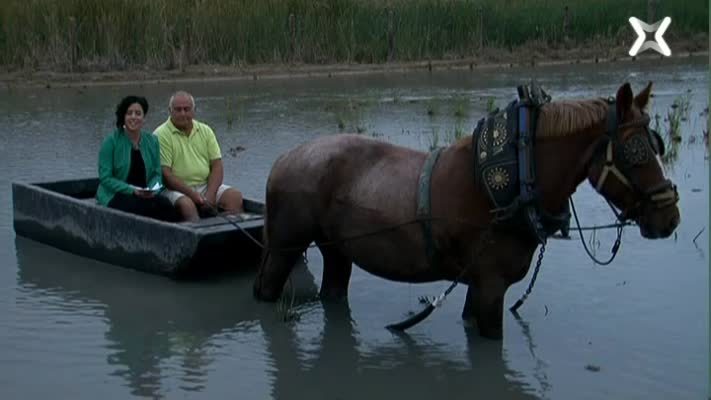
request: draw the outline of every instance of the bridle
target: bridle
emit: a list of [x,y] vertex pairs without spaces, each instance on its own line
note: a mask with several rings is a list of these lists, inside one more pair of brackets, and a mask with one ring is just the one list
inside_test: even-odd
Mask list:
[[[617,216],[621,223],[638,217],[642,208],[650,204],[657,209],[664,208],[676,204],[679,198],[676,186],[668,179],[648,188],[642,188],[637,181],[631,171],[633,167],[655,161],[656,156],[663,156],[665,151],[663,141],[659,133],[649,127],[650,117],[645,112],[640,119],[617,125],[617,112],[614,102],[609,100],[606,139],[601,145],[605,145],[603,166],[595,188],[601,194],[608,177],[614,176],[622,185],[633,191],[636,200],[633,205],[625,209]],[[618,131],[638,127],[640,131],[632,134],[622,142]]]

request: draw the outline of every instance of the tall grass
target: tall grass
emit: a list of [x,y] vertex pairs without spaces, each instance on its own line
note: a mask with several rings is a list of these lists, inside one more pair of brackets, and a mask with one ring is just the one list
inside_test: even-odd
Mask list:
[[[311,63],[385,62],[391,50],[395,61],[474,56],[481,46],[506,48],[523,44],[532,39],[550,44],[562,43],[565,35],[575,43],[605,38],[630,41],[635,37],[626,20],[633,14],[646,20],[647,0],[391,0],[383,2],[371,0],[4,0],[0,6],[0,64],[10,67],[53,68],[122,68],[134,66],[179,67],[194,63],[237,64],[302,62]],[[656,16],[669,15],[673,18],[668,37],[708,32],[708,2],[701,0],[659,2]],[[569,30],[564,32],[564,6],[569,8]],[[391,26],[395,45],[390,50],[387,39]]]

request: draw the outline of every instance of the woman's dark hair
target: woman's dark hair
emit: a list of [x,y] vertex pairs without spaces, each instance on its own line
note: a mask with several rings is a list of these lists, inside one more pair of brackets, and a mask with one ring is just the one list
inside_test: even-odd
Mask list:
[[116,128],[122,129],[124,125],[125,120],[125,116],[129,107],[134,103],[138,103],[142,107],[144,115],[147,114],[149,107],[148,103],[145,97],[135,96],[125,96],[118,105],[116,109]]

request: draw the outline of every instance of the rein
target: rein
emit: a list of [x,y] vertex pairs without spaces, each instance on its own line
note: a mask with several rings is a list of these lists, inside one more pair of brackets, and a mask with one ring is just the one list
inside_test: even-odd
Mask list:
[[[657,132],[648,129],[649,117],[645,115],[641,119],[619,125],[617,111],[614,100],[610,100],[607,122],[606,140],[605,146],[602,170],[595,186],[596,191],[606,198],[602,191],[609,177],[613,177],[635,194],[636,203],[618,213],[608,199],[608,203],[617,219],[617,223],[605,226],[617,228],[617,237],[611,250],[612,255],[608,261],[599,261],[589,250],[583,237],[579,219],[571,197],[569,201],[583,247],[590,258],[597,264],[608,265],[614,260],[620,248],[623,229],[642,207],[649,204],[662,209],[679,201],[676,187],[668,180],[643,191],[629,172],[633,167],[650,161],[650,156],[663,154],[663,142]],[[536,281],[543,259],[548,238],[554,231],[548,232],[543,224],[544,217],[538,209],[538,200],[535,188],[535,174],[533,158],[533,139],[536,133],[529,128],[535,125],[537,108],[551,98],[535,87],[529,92],[526,86],[519,88],[519,95],[524,101],[515,109],[518,113],[516,123],[517,140],[514,144],[518,163],[516,172],[519,193],[511,206],[494,210],[494,223],[478,228],[483,230],[475,249],[475,259],[479,256],[497,224],[517,212],[521,211],[530,231],[541,245],[533,275],[526,292],[510,309],[514,315],[530,294]],[[437,251],[432,236],[432,221],[442,218],[431,218],[430,186],[429,181],[441,149],[437,149],[426,160],[418,184],[418,199],[416,217],[409,221],[355,236],[310,245],[305,248],[332,245],[375,235],[417,223],[421,224],[424,233],[425,251],[429,262],[434,265]],[[428,303],[425,309],[403,321],[385,326],[392,331],[403,331],[427,318],[445,299],[458,284],[473,265],[461,269],[447,289]],[[304,247],[275,249],[264,246],[236,223],[223,216],[229,222],[240,230],[266,251],[287,251],[302,250]],[[618,130],[638,126],[644,129],[648,138],[636,132],[626,139],[624,143],[620,142]],[[504,172],[499,175],[491,175],[495,186],[507,181],[508,177]],[[598,147],[592,160],[586,162],[588,169],[600,160]],[[475,152],[475,157],[489,157],[489,151]],[[491,142],[495,142],[497,132],[493,129]],[[216,207],[208,204],[216,212]],[[476,149],[474,141],[471,146]]]
[[[319,246],[328,246],[343,243],[350,241],[378,235],[382,233],[398,229],[408,225],[421,224],[426,220],[430,222],[443,221],[454,222],[466,224],[476,229],[484,230],[488,229],[489,225],[485,226],[476,225],[472,224],[465,220],[447,218],[433,217],[417,217],[417,218],[376,230],[348,237],[311,245],[307,248],[315,248]],[[206,203],[214,215],[221,218],[232,225],[244,234],[261,249],[271,251],[292,251],[300,249],[302,247],[295,247],[273,248],[265,247],[263,243],[258,240],[242,227],[238,225],[235,221],[220,213],[216,206]],[[617,223],[615,224],[610,224],[579,227],[578,229],[582,231],[618,228],[623,225]]]
[[[446,290],[436,297],[420,312],[400,322],[394,323],[386,326],[387,329],[394,332],[403,331],[419,323],[429,316],[436,308],[440,306],[469,269],[464,267]],[[376,235],[388,231],[393,230],[416,223],[421,224],[426,220],[430,226],[433,221],[445,219],[441,218],[420,216],[412,220],[374,231],[328,242],[319,243],[323,245],[331,245]],[[522,305],[532,291],[544,256],[546,242],[545,240],[540,249],[533,277],[525,293],[509,310],[518,317],[517,309]],[[276,249],[266,247],[234,221],[221,214],[216,206],[205,202],[212,212],[237,228],[263,250],[270,251],[278,250],[282,251],[297,250],[288,248]],[[571,203],[582,242],[586,246],[582,237],[582,230],[590,230],[618,228],[618,238],[615,244],[613,258],[617,252],[623,224],[614,224],[586,227],[581,227],[571,198]],[[478,250],[484,250],[482,244],[490,237],[493,231],[493,225],[487,225],[484,231],[479,237]],[[306,248],[318,247],[317,243]],[[585,248],[589,255],[594,259],[590,252]],[[466,223],[468,221],[457,221]]]
[[611,250],[612,254],[609,260],[602,262],[597,259],[591,252],[588,248],[582,235],[582,231],[575,207],[571,197],[570,202],[571,206],[578,230],[580,239],[583,246],[587,254],[596,264],[603,265],[609,265],[613,261],[617,254],[619,250],[621,243],[621,238],[623,230],[625,225],[628,225],[623,221],[622,221],[612,205],[608,203],[620,222],[616,225],[617,233],[617,237],[615,241]]

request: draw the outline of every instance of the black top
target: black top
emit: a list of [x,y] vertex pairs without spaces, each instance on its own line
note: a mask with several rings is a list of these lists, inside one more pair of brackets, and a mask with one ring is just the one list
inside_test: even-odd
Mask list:
[[130,168],[127,180],[127,183],[138,187],[143,188],[147,187],[145,165],[141,153],[139,149],[132,149],[131,153],[131,157]]

